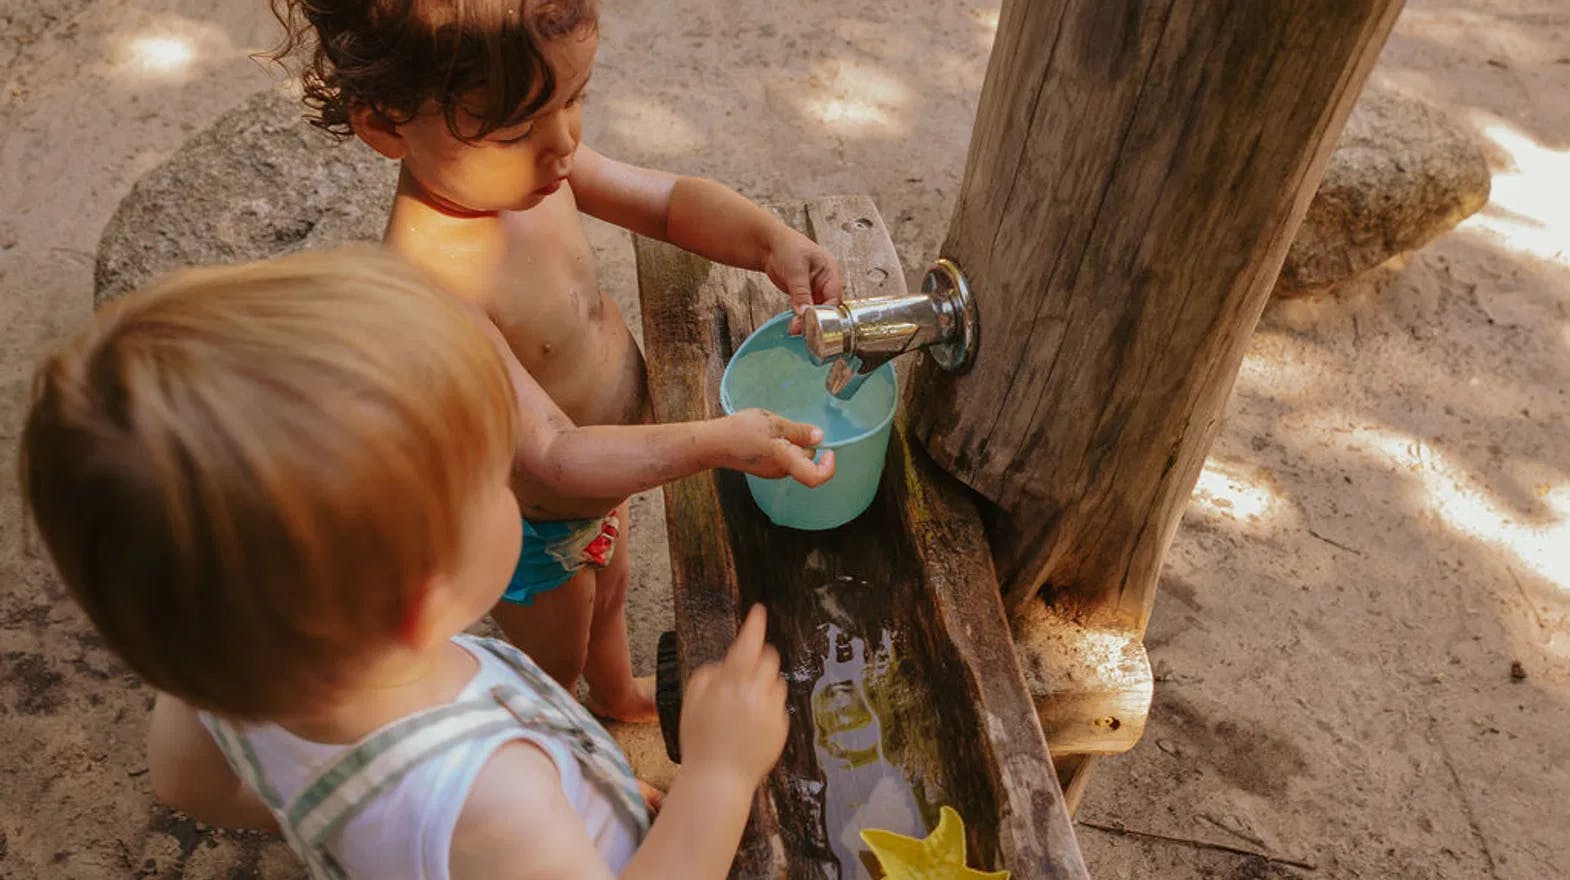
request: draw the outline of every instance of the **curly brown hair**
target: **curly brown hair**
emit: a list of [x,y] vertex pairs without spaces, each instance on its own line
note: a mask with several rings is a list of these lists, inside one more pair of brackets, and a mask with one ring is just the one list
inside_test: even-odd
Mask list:
[[[598,26],[596,0],[270,0],[272,11],[286,31],[283,43],[269,56],[280,63],[290,55],[302,58],[300,74],[312,124],[340,138],[352,135],[351,109],[364,106],[395,125],[412,120],[430,100],[441,110],[450,133],[461,140],[476,141],[498,129],[514,126],[533,116],[552,99],[557,84],[541,45],[559,38],[591,34]],[[458,126],[460,110],[479,121],[478,129]]]

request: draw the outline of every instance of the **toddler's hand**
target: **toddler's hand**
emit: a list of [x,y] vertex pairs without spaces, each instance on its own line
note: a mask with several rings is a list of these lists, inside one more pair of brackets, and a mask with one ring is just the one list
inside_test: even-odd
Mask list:
[[795,335],[801,332],[801,314],[814,303],[838,304],[843,296],[843,284],[838,267],[832,256],[819,245],[800,233],[787,228],[776,237],[764,262],[764,271],[777,287],[788,295],[795,315],[790,326],[790,334]]
[[834,475],[834,455],[832,450],[824,452],[820,461],[814,462],[810,448],[823,441],[822,430],[811,425],[790,421],[763,409],[748,409],[726,417],[727,434],[725,448],[729,457],[724,466],[769,479],[788,476],[809,487],[820,486]]
[[780,654],[765,642],[766,618],[762,605],[753,605],[735,640],[720,663],[706,665],[695,671],[685,686],[679,732],[684,772],[694,772],[714,780],[729,780],[749,790],[755,788],[781,755],[789,726],[785,705],[787,687],[780,675]]

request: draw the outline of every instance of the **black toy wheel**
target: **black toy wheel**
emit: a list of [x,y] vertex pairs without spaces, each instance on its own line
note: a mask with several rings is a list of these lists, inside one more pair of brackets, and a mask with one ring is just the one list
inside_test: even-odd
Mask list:
[[682,683],[677,640],[675,631],[665,631],[658,637],[656,665],[656,702],[660,726],[668,756],[674,762],[680,763],[679,730],[682,696]]

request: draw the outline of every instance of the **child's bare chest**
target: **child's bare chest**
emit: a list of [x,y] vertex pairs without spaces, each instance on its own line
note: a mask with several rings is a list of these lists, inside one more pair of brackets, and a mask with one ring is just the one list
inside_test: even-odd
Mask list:
[[565,192],[532,210],[506,217],[506,251],[486,309],[525,369],[576,419],[601,416],[579,409],[598,409],[578,400],[594,389],[604,391],[620,387],[631,341],[618,310],[600,291],[591,250],[575,206]]
[[627,424],[641,418],[645,403],[643,360],[618,308],[600,290],[590,247],[570,191],[566,188],[533,209],[502,217],[502,250],[483,305],[523,367],[577,425]]

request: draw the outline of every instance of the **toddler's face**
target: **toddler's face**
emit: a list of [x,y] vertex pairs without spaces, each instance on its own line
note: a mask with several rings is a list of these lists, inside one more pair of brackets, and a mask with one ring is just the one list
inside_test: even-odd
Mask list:
[[[580,141],[582,98],[593,68],[599,38],[593,34],[558,39],[543,48],[557,80],[551,101],[530,119],[518,125],[493,131],[482,141],[466,142],[453,135],[440,111],[425,112],[398,128],[407,150],[403,160],[405,169],[438,205],[461,212],[489,212],[501,210],[528,210],[556,191],[571,171],[573,155]],[[460,113],[459,130],[478,130],[478,123]]]

